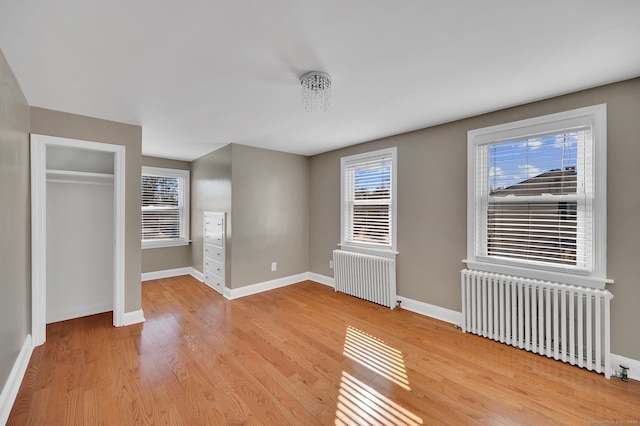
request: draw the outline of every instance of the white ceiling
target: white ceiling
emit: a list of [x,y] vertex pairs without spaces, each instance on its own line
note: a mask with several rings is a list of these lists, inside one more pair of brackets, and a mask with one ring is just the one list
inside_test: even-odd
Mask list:
[[[304,0],[0,0],[0,45],[23,90],[30,105],[143,126],[143,155],[192,160],[231,142],[308,155],[629,78],[640,76],[640,1],[636,0],[327,0],[311,2]],[[332,102],[327,112],[306,113],[301,104],[299,76],[309,70],[327,71],[333,77]]]

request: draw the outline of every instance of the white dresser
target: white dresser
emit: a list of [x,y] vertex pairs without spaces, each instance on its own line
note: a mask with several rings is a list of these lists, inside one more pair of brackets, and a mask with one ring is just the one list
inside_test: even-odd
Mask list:
[[203,255],[203,264],[204,282],[217,291],[223,294],[226,282],[225,267],[225,252],[226,240],[225,236],[226,228],[226,218],[224,212],[204,212]]

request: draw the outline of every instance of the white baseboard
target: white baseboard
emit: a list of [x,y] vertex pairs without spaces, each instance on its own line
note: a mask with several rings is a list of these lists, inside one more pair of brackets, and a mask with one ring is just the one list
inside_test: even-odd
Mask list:
[[204,282],[204,274],[201,272],[192,267],[191,266],[189,274],[199,281]]
[[617,372],[620,368],[620,364],[624,365],[629,368],[628,372],[628,376],[630,379],[639,380],[640,382],[640,360],[637,360],[618,355],[611,353],[611,366],[613,372]]
[[50,310],[46,312],[46,324],[92,315],[107,312],[113,311],[113,303],[111,302],[101,304],[69,310],[65,310],[64,312],[51,312]]
[[0,424],[6,424],[18,393],[21,384],[34,348],[31,335],[27,335],[20,351],[16,359],[2,390],[0,394]]
[[178,268],[158,271],[143,273],[141,275],[141,280],[144,281],[171,277],[185,275],[191,275],[193,268],[189,267]]
[[204,277],[203,273],[199,271],[192,267],[184,267],[180,268],[177,268],[165,270],[149,272],[141,274],[141,281],[147,281],[157,279],[168,278],[178,276],[186,275],[190,275],[199,281],[204,281]]
[[[462,313],[460,312],[448,309],[400,296],[397,296],[397,300],[401,300],[401,308],[407,310],[453,324],[461,324],[462,320]],[[335,288],[335,279],[327,276],[311,272],[307,272],[309,280]]]
[[401,301],[401,308],[453,324],[457,325],[462,323],[462,313],[457,311],[452,310],[434,305],[404,297],[398,295],[398,300]]
[[308,277],[307,279],[315,282],[329,286],[333,288],[335,288],[335,279],[332,277],[330,277],[323,275],[311,272],[308,272]]
[[125,312],[124,315],[124,326],[126,326],[139,323],[146,321],[145,320],[142,309],[130,312]]
[[228,295],[226,290],[224,295],[224,296],[230,300],[231,300],[274,289],[294,284],[308,279],[308,273],[300,273],[302,274],[293,275],[277,279],[250,285],[234,289],[224,289],[228,290]]

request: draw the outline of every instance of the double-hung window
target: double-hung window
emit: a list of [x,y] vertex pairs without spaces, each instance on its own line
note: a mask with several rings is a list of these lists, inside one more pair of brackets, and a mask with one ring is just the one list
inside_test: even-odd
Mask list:
[[341,173],[342,177],[341,188],[342,207],[341,228],[341,246],[387,252],[396,252],[396,212],[396,147],[367,153],[345,157],[341,158]]
[[470,131],[468,135],[468,263],[471,268],[522,275],[533,278],[550,279],[580,285],[603,288],[606,281],[606,105],[600,105],[507,124]]
[[185,245],[189,244],[189,170],[184,170],[148,167],[142,167],[142,174],[142,248],[152,248]]

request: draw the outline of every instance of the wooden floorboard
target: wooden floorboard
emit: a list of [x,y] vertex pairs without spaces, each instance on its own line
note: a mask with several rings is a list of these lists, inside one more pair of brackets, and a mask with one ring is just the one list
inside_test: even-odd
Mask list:
[[640,382],[632,380],[626,383],[521,350],[457,330],[451,325],[404,310],[395,311],[336,292],[330,288],[310,281],[231,301],[189,276],[146,281],[142,287],[146,322],[122,328],[112,328],[112,314],[101,314],[47,325],[47,342],[34,351],[8,422],[12,425],[122,424],[211,425],[269,424],[278,425],[382,424],[395,425],[470,424],[640,424]]

